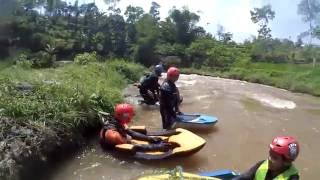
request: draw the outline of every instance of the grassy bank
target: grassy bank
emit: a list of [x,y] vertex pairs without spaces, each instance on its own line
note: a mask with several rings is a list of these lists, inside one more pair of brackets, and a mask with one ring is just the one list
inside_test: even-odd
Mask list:
[[70,64],[57,68],[35,69],[12,65],[11,66],[3,65],[0,71],[0,157],[0,179],[19,179],[21,174],[21,167],[36,160],[42,161],[46,161],[53,152],[57,149],[63,149],[62,146],[70,144],[81,144],[81,137],[86,131],[99,127],[99,122],[96,111],[101,110],[108,112],[112,112],[114,104],[122,101],[121,90],[130,82],[136,81],[142,75],[144,68],[138,65],[118,60],[105,63],[91,63],[84,65]]
[[320,96],[320,67],[312,68],[311,65],[304,65],[282,64],[258,63],[251,63],[244,66],[235,66],[226,71],[221,71],[213,69],[207,68],[196,69],[190,68],[181,70],[185,73],[192,73],[213,76],[217,76],[227,78],[249,81],[250,82],[263,84],[277,87],[289,90],[295,92],[307,93],[316,96]]

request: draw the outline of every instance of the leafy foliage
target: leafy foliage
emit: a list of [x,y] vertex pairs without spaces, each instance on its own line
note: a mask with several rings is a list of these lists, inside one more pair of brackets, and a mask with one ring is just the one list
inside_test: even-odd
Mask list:
[[97,56],[96,52],[91,52],[93,53],[85,53],[76,55],[75,59],[74,57],[74,62],[78,64],[83,65],[94,62],[95,62],[99,61],[97,60]]
[[[116,61],[109,63],[105,63],[101,64],[95,63],[88,64],[81,66],[74,64],[55,69],[48,69],[38,70],[26,69],[16,66],[12,66],[1,71],[0,100],[1,115],[18,118],[26,118],[31,120],[44,122],[48,126],[54,125],[59,126],[76,128],[80,126],[87,126],[99,123],[97,118],[91,119],[96,116],[96,111],[100,110],[112,112],[114,104],[121,101],[121,97],[120,88],[124,87],[126,83],[126,77],[130,78],[129,81],[134,81],[138,80],[143,70],[142,66],[134,65],[128,62]],[[23,90],[19,89],[20,84],[25,82],[32,85],[32,89]]]
[[275,12],[272,10],[271,5],[266,5],[260,8],[254,8],[254,10],[252,11],[250,11],[251,17],[251,21],[252,19],[253,23],[259,23],[260,28],[258,31],[258,37],[264,39],[271,38],[271,33],[270,35],[271,29],[267,26],[270,20],[274,19],[275,15]]

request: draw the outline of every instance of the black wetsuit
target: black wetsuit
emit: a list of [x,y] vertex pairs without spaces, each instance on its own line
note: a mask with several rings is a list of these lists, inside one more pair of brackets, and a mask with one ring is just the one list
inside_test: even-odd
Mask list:
[[[231,180],[254,180],[256,172],[260,166],[264,161],[263,159],[262,161],[260,161],[253,166],[246,172],[237,177],[236,177]],[[271,180],[275,178],[274,176],[273,178],[270,172],[269,170],[266,176],[265,180]],[[299,175],[294,175],[290,177],[289,180],[299,180]]]
[[[144,100],[147,104],[154,105],[158,100],[155,96],[159,94],[159,86],[158,79],[159,79],[157,75],[155,74],[149,74],[151,75],[147,75],[145,79],[141,82],[140,87],[140,93]],[[153,97],[149,95],[148,91],[152,92],[153,96]]]
[[176,119],[176,114],[178,110],[179,100],[179,94],[178,90],[176,86],[173,82],[166,80],[165,80],[161,86],[160,89],[160,113],[161,113],[163,129],[170,129],[172,124]]

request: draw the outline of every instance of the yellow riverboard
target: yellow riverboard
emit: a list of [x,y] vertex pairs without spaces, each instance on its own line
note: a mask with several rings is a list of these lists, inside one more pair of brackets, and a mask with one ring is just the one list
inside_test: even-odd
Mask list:
[[[169,152],[156,151],[142,152],[133,152],[133,144],[124,144],[118,145],[117,144],[116,149],[122,152],[126,152],[130,153],[139,158],[144,159],[163,159],[175,156],[185,155],[189,155],[194,153],[200,150],[206,143],[204,139],[197,135],[187,130],[181,128],[175,129],[178,133],[174,135],[170,135],[166,136],[165,135],[159,136],[157,137],[160,137],[166,141],[176,143],[180,146],[173,149]],[[149,142],[138,140],[132,140],[134,143],[139,144],[149,144]]]

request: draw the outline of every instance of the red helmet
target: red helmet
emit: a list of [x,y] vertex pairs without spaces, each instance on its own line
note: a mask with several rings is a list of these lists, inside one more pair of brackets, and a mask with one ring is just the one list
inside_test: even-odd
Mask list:
[[180,74],[180,70],[178,68],[174,67],[170,67],[167,72],[167,78],[171,79],[179,76]]
[[283,137],[278,137],[274,138],[272,142],[269,146],[271,151],[272,151],[278,154],[283,155],[286,159],[290,161],[294,161],[297,157],[299,153],[299,145],[295,138],[288,136],[281,136]]
[[125,124],[129,123],[133,117],[134,115],[134,109],[132,105],[128,104],[118,104],[115,108],[115,116],[116,120],[118,120],[120,124],[124,125]]

